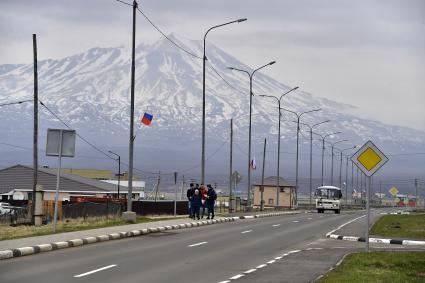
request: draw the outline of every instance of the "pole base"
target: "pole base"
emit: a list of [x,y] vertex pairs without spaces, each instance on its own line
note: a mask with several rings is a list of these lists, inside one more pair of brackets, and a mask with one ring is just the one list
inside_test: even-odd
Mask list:
[[131,223],[135,223],[136,221],[136,213],[131,211],[125,211],[127,212],[123,212],[122,217],[125,222]]

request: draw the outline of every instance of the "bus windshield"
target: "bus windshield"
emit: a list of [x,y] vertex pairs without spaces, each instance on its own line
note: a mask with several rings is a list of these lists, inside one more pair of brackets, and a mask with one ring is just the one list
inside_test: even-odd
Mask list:
[[342,196],[341,192],[339,189],[327,188],[320,188],[316,189],[316,196],[321,198],[330,199],[340,199]]

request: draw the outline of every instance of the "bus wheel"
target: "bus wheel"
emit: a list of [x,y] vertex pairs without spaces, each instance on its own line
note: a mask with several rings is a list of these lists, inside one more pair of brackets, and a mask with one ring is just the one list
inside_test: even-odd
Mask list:
[[336,210],[335,209],[335,214],[340,214],[340,209]]

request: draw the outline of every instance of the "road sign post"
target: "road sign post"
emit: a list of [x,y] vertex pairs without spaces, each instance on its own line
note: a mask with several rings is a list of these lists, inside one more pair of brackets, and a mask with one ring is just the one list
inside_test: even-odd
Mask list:
[[366,203],[367,217],[365,231],[366,252],[369,252],[369,234],[370,212],[370,199],[371,179],[372,175],[378,171],[389,159],[379,150],[379,148],[370,141],[368,141],[350,158],[356,166],[365,174],[367,178]]
[[397,188],[393,186],[390,190],[389,188],[390,195],[391,194],[393,197],[394,202],[393,207],[397,206],[396,205],[396,196],[398,192],[399,192]]
[[58,208],[58,201],[60,181],[61,165],[62,157],[74,157],[75,153],[75,144],[76,134],[75,130],[59,129],[48,129],[47,135],[46,154],[48,156],[58,156],[58,161],[57,176],[55,196],[54,218],[53,223],[53,233],[56,233],[57,220]]

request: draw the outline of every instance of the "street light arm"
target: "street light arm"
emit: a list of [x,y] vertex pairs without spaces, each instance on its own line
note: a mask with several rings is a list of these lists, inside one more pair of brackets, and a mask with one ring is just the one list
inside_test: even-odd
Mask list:
[[259,95],[260,97],[264,97],[273,98],[277,100],[279,103],[279,99],[277,97],[269,95]]
[[254,74],[261,69],[267,66],[272,65],[275,63],[276,63],[276,61],[272,61],[256,69],[252,72],[250,76],[253,77]]
[[315,112],[323,110],[320,108],[318,109],[311,110],[304,112],[303,111],[300,115],[299,113],[299,117],[300,117],[305,114]]
[[298,86],[296,87],[295,87],[284,93],[280,96],[279,100],[280,102],[282,98],[289,93],[298,89],[300,87]]
[[291,113],[297,116],[297,119],[299,117],[298,113],[297,113],[294,111],[280,107],[280,110],[286,111]]
[[232,21],[218,25],[212,27],[207,30],[204,36],[204,43],[205,41],[206,37],[209,32],[213,29],[223,26],[228,25],[234,23],[238,23],[248,20],[245,18],[241,19],[240,19]]
[[234,23],[238,23],[248,20],[245,18],[241,18],[243,19],[240,19],[232,21],[218,25],[212,27],[208,29],[204,35],[204,41],[203,39],[204,47],[204,59],[205,57],[205,49],[206,37],[209,32],[214,29],[220,27]]
[[323,139],[324,139],[329,136],[339,134],[343,132],[337,131],[339,132],[330,133],[324,136]]
[[246,73],[250,78],[251,76],[251,75],[248,71],[232,67],[226,67],[231,70],[232,70]]
[[312,125],[311,128],[313,128],[322,124],[330,122],[330,120],[327,120],[320,122]]
[[121,156],[117,154],[109,150],[108,152],[118,157],[119,159],[120,157]]

